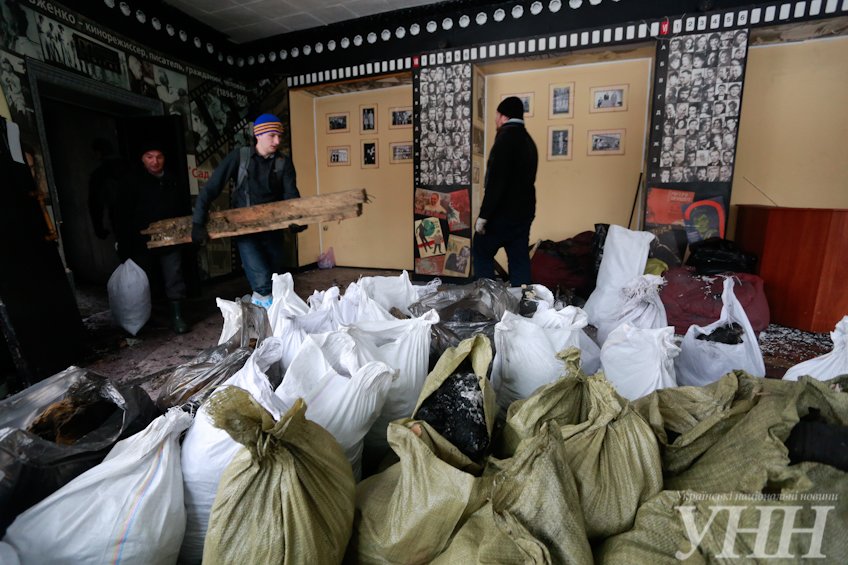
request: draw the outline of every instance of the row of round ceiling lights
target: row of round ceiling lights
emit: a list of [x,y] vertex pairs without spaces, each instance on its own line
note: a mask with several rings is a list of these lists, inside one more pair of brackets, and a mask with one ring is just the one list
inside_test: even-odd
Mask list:
[[[307,56],[314,52],[320,54],[325,50],[325,45],[319,42],[312,46],[307,44],[301,48],[293,47],[288,51],[282,48],[279,52],[273,51],[266,54],[259,54],[256,58],[249,56],[246,60],[239,58],[236,62],[237,66],[250,65],[267,61],[285,60],[290,56],[295,58],[302,54]],[[334,40],[329,40],[326,45],[326,50],[333,51],[339,46],[344,50],[352,44],[357,47],[361,46],[364,41],[370,44],[376,43],[378,35],[374,32],[369,32],[363,40],[362,35],[355,35],[351,41],[348,37],[341,38],[338,43]],[[417,23],[413,23],[407,28],[400,26],[395,29],[394,36],[398,39],[403,39],[408,33],[413,36],[419,35],[422,27]],[[543,3],[538,0],[530,4],[529,11],[534,16],[541,14],[544,9]],[[513,19],[520,19],[524,14],[524,7],[518,3],[511,9],[510,13]],[[556,13],[561,10],[563,2],[559,0],[550,0],[547,7],[550,13]],[[501,22],[507,17],[504,9],[498,8],[492,13],[492,19],[496,22]],[[460,28],[466,28],[472,23],[469,15],[462,15],[456,20]],[[475,16],[474,21],[481,26],[487,23],[489,17],[486,12],[482,11]],[[447,32],[454,27],[454,20],[446,16],[441,23],[441,28]],[[439,24],[434,20],[429,20],[425,26],[426,32],[433,33],[438,30]],[[392,37],[392,32],[388,29],[383,29],[379,37],[384,41],[389,41]],[[570,8],[577,9],[583,5],[583,0],[567,0]],[[590,5],[599,5],[603,0],[588,0]],[[617,2],[621,0],[611,0]]]
[[[270,51],[267,56],[263,54],[234,59],[231,55],[226,56],[227,64],[242,67],[246,62],[249,66],[257,63],[274,62],[278,59],[285,60],[290,56],[296,59],[302,53],[305,57],[313,52],[321,54],[325,47],[323,43],[319,42],[313,46],[306,44],[302,48],[294,47],[289,50]],[[343,36],[338,43],[334,40],[329,40],[325,48],[332,52],[338,47],[345,49],[352,44],[358,48],[365,41],[370,44],[377,43],[377,33],[369,32],[364,39],[359,33],[351,39]],[[394,36],[398,39],[402,39],[409,33],[412,37],[421,33],[421,26],[417,23],[412,23],[408,29],[401,25],[395,29]],[[132,9],[128,3],[124,1],[118,3],[114,0],[103,0],[110,9],[118,6],[124,16],[132,15]],[[188,42],[188,33],[182,29],[177,32],[173,25],[167,23],[164,27],[167,34],[172,37],[177,35],[182,42]],[[549,0],[547,7],[550,13],[558,13],[562,7],[562,0]],[[509,11],[513,19],[520,19],[524,14],[524,6],[517,4]],[[533,15],[539,15],[544,9],[542,2],[537,0],[530,5],[529,12]],[[473,19],[480,27],[488,22],[488,14],[481,10]],[[504,9],[498,8],[492,13],[492,19],[496,22],[501,22],[507,17]],[[456,22],[460,28],[466,28],[472,23],[469,15],[461,15]],[[424,27],[429,34],[438,31],[439,24],[434,20],[429,20]],[[454,27],[453,18],[445,17],[441,23],[441,28],[447,32]],[[135,18],[143,25],[147,20],[147,16],[140,8],[135,11]],[[583,0],[567,0],[569,8],[578,9],[584,4]],[[379,37],[384,41],[389,41],[392,37],[392,32],[388,29],[383,29]],[[161,21],[154,17],[149,20],[153,28],[158,31],[163,28]],[[211,55],[216,50],[212,42],[206,42],[206,49]],[[198,48],[202,48],[202,40],[195,35],[192,42]],[[587,0],[592,5],[599,5],[603,0]],[[225,58],[219,51],[218,60],[222,62]],[[617,2],[621,0],[611,0]]]
[[[167,34],[172,37],[176,36],[184,43],[188,42],[189,37],[188,32],[182,29],[178,31],[172,24],[168,23],[163,26],[162,22],[156,17],[151,17],[150,22],[151,26],[157,31],[164,29]],[[114,0],[103,0],[105,5],[110,8],[118,7],[122,14],[128,17],[133,15],[133,11],[129,3],[124,1],[118,2]],[[134,11],[135,18],[139,23],[144,24],[148,21],[147,13],[140,9]],[[200,37],[195,36],[192,42],[196,48],[203,48],[203,43]],[[210,42],[206,42],[205,47],[208,53],[213,54],[215,51],[215,46]],[[218,52],[218,60],[221,61],[225,60],[223,54]],[[227,58],[231,65],[233,64],[231,56]]]

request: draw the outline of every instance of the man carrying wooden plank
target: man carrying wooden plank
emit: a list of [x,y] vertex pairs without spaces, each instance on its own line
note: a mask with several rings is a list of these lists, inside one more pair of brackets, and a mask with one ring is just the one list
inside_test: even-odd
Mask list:
[[[228,154],[215,170],[197,198],[192,220],[192,242],[203,245],[210,239],[206,226],[208,220],[210,203],[215,200],[230,181],[235,182],[230,205],[235,209],[301,197],[296,183],[296,172],[291,158],[279,152],[283,128],[280,118],[266,113],[255,119],[253,127],[255,146],[239,148]],[[253,291],[252,303],[268,308],[271,304],[272,274],[285,271],[285,256],[282,230],[277,230],[241,235],[235,238],[246,276]],[[301,231],[306,228],[298,226],[294,231]]]

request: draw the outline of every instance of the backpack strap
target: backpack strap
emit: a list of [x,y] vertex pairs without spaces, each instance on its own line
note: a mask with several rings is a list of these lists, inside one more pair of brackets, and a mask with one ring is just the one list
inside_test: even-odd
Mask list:
[[246,146],[240,148],[239,157],[239,165],[236,184],[235,186],[236,190],[240,189],[241,185],[247,178],[250,155],[251,148]]

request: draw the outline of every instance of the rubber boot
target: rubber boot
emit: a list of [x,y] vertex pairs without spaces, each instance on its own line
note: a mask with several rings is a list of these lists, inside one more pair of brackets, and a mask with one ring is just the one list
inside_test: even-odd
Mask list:
[[182,334],[187,333],[190,329],[190,327],[186,321],[182,318],[181,305],[182,305],[181,301],[170,301],[171,319],[171,326],[174,332],[178,334]]

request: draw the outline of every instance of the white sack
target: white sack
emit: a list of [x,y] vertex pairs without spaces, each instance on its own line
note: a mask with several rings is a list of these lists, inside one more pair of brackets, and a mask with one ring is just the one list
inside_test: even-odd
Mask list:
[[149,281],[147,276],[143,269],[130,259],[116,267],[107,284],[108,300],[113,318],[118,325],[134,336],[136,335],[149,319],[151,314],[151,299]]
[[362,355],[369,361],[381,361],[397,371],[397,376],[392,384],[386,401],[380,415],[365,438],[365,444],[383,448],[387,446],[386,436],[388,423],[399,418],[411,417],[428,372],[431,335],[431,326],[439,322],[439,317],[435,310],[431,310],[417,318],[401,320],[362,322],[345,329],[355,341]]
[[394,277],[377,276],[361,278],[358,283],[364,294],[374,300],[387,311],[395,307],[407,316],[411,315],[408,306],[418,300],[418,294],[411,283],[407,272],[403,271],[401,275]]
[[[569,306],[559,311],[548,309],[540,310],[531,318],[526,318],[507,311],[495,326],[494,339],[496,352],[493,362],[491,379],[499,405],[505,410],[516,400],[528,398],[536,389],[563,377],[563,362],[556,357],[558,353],[570,347],[581,348],[581,364],[585,371],[586,363],[581,346],[585,343],[591,347],[586,353],[592,373],[597,370],[599,355],[598,347],[582,332],[588,323],[585,312],[575,306]],[[586,338],[584,342],[581,338],[581,333]]]
[[364,437],[381,412],[397,372],[384,363],[375,361],[367,362],[358,352],[356,342],[346,332],[340,331],[307,337],[275,393],[287,405],[294,405],[298,398],[303,398],[307,406],[306,417],[321,426],[333,435],[342,447],[354,470],[354,475],[358,480],[361,475],[361,465]]
[[363,321],[369,322],[374,321],[389,321],[398,319],[389,313],[389,311],[367,295],[358,284],[354,282],[349,285],[344,294],[337,303],[333,304],[333,315],[334,329],[339,329]]
[[655,237],[652,233],[641,231],[633,231],[617,225],[611,225],[606,238],[595,289],[584,307],[591,323],[596,325],[597,320],[613,318],[618,307],[619,291],[627,285],[634,278],[644,273],[651,242]]
[[[203,546],[209,518],[221,475],[234,456],[243,446],[231,438],[227,432],[214,426],[205,410],[205,402],[198,411],[194,421],[188,431],[182,445],[182,462],[187,520],[180,558],[181,563],[200,563],[203,555]],[[254,352],[240,371],[224,382],[221,386],[236,386],[249,392],[276,420],[289,408],[274,393],[266,374],[274,364],[279,363],[284,348],[280,339],[272,337],[265,340]]]
[[607,314],[611,317],[597,319],[595,324],[598,329],[597,336],[598,343],[602,346],[611,332],[624,323],[637,328],[646,329],[658,329],[668,326],[666,311],[659,294],[660,288],[665,282],[662,277],[648,274],[638,276],[633,279],[619,291],[617,299],[617,307]]
[[[762,355],[756,335],[741,304],[736,297],[733,290],[734,282],[730,276],[724,279],[722,298],[723,304],[719,320],[703,327],[695,325],[690,326],[681,344],[681,352],[675,362],[677,381],[680,386],[700,386],[712,383],[729,372],[735,370],[743,370],[754,376],[765,377],[765,368]],[[696,339],[698,335],[708,335],[718,328],[735,322],[743,327],[742,344],[727,344]]]
[[183,499],[179,436],[191,424],[192,416],[178,409],[172,409],[149,424],[146,429],[117,443],[104,460],[17,517],[6,533],[4,541],[14,548],[22,564],[68,563],[97,565],[104,563],[143,564],[171,564],[176,561],[185,528],[186,518]]
[[601,364],[607,380],[611,382],[620,395],[630,400],[636,400],[658,389],[669,388],[677,386],[674,367],[674,359],[681,352],[674,342],[674,327],[667,327],[655,329],[638,328],[626,323],[612,331],[601,349]]
[[242,309],[240,304],[234,301],[225,300],[220,298],[216,298],[216,304],[221,312],[223,319],[223,323],[222,332],[217,345],[224,344],[239,331],[242,324]]
[[285,315],[292,316],[302,315],[309,311],[308,305],[295,293],[293,279],[290,273],[278,274],[272,274],[272,295],[273,299],[271,307],[267,310],[272,329],[275,327],[277,317]]
[[442,285],[442,281],[439,277],[435,277],[425,284],[423,285],[412,285],[417,295],[416,301],[417,301],[424,297],[434,293],[438,291],[439,287]]
[[829,380],[838,376],[848,374],[848,316],[844,316],[830,334],[834,347],[830,352],[815,358],[805,361],[794,366],[787,371],[783,378],[785,380],[797,381],[802,375],[808,375],[818,380]]

